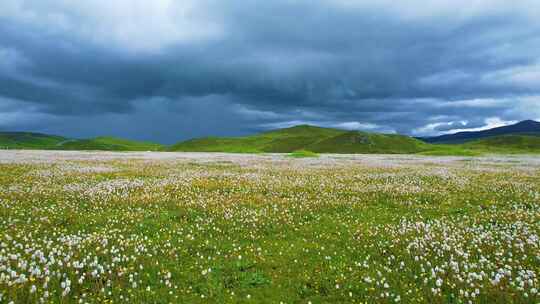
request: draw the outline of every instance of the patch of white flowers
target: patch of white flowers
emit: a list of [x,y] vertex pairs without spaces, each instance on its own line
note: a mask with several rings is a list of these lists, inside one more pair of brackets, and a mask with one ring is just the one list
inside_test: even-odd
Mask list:
[[[457,303],[486,303],[496,299],[518,303],[538,303],[540,299],[540,187],[538,180],[540,161],[535,158],[489,158],[472,161],[464,158],[435,158],[411,156],[382,156],[325,155],[315,159],[293,159],[277,155],[257,155],[148,153],[24,152],[0,151],[0,194],[0,303],[102,303],[113,299],[117,302],[180,302],[184,299],[213,301],[221,291],[232,302],[261,300],[256,288],[242,292],[234,289],[267,284],[275,294],[285,290],[283,278],[294,277],[315,295],[327,294],[341,301],[422,303],[451,301]],[[378,214],[350,213],[351,209],[364,210],[374,206]],[[246,281],[234,286],[233,279]],[[379,216],[385,220],[370,221]]]

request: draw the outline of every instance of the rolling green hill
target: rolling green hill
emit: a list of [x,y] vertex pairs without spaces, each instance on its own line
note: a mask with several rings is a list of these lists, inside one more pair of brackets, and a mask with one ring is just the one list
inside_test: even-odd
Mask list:
[[306,125],[301,125],[289,128],[274,130],[244,137],[213,137],[201,138],[184,141],[168,147],[156,143],[135,141],[111,137],[99,137],[88,139],[70,139],[65,137],[26,132],[0,132],[0,149],[32,149],[55,150],[92,150],[115,151],[168,151],[201,152],[260,153],[291,153],[297,151],[319,153],[341,153],[346,154],[365,153],[408,154],[473,156],[494,153],[523,153],[531,154],[540,153],[540,134],[517,134],[493,136],[475,140],[460,144],[431,144],[408,136],[392,134],[383,134],[325,128]]
[[318,153],[417,153],[428,149],[429,145],[421,141],[407,136],[379,134],[317,127],[305,125],[301,125],[289,128],[266,132],[260,134],[243,137],[225,138],[210,137],[185,141],[174,145],[169,148],[170,151],[238,152],[261,152],[288,153],[299,150],[306,150]]
[[304,147],[307,150],[322,153],[387,153],[391,154],[400,153],[417,153],[429,149],[429,146],[421,141],[407,136],[391,134],[384,134],[370,133],[355,131],[347,131],[336,136],[322,140]]
[[0,149],[50,149],[56,146],[62,142],[66,140],[66,138],[60,136],[48,135],[39,133],[25,132],[0,132]]
[[67,140],[57,146],[58,149],[65,150],[94,150],[117,151],[160,151],[164,146],[155,143],[135,141],[111,137],[97,137],[90,139],[81,139]]
[[211,137],[188,140],[168,147],[168,151],[202,152],[262,153],[266,152],[277,153],[291,153],[295,151],[309,151],[317,153],[341,153],[345,154],[366,153],[408,154],[441,155],[472,156],[494,153],[540,153],[540,137],[529,135],[507,135],[490,137],[462,144],[431,144],[408,136],[392,134],[383,134],[354,131],[350,131],[304,125],[276,130],[243,137]]
[[304,125],[301,125],[290,128],[271,131],[249,136],[241,137],[225,137],[221,138],[215,137],[211,137],[189,140],[175,144],[167,149],[171,151],[200,152],[231,152],[236,153],[249,152],[253,153],[260,152],[290,152],[301,149],[306,146],[317,142],[344,133],[340,130],[330,129]]
[[0,149],[31,149],[54,150],[94,150],[117,151],[157,151],[163,149],[162,145],[153,143],[134,141],[111,137],[98,137],[90,139],[71,139],[59,136],[49,135],[39,133],[23,132],[0,132]]
[[540,153],[540,136],[530,135],[503,135],[501,136],[495,136],[467,143],[462,145],[463,147],[478,150],[486,150],[491,152],[510,153]]

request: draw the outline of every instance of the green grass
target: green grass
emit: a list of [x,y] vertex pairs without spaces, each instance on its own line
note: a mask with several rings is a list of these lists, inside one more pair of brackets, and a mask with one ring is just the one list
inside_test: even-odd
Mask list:
[[210,152],[256,152],[289,153],[299,150],[306,150],[318,153],[413,153],[422,151],[428,145],[418,140],[410,137],[399,135],[389,135],[315,127],[313,126],[302,125],[295,127],[271,131],[249,136],[232,138],[221,138],[213,137],[184,141],[169,147],[169,151]]
[[462,144],[443,144],[429,145],[426,151],[419,153],[423,155],[440,156],[477,156],[493,154],[540,154],[540,137],[524,135],[503,135],[501,136],[495,136],[469,142]]
[[426,150],[417,154],[428,156],[480,156],[484,154],[490,150],[484,149],[479,149],[470,147],[465,147],[461,145],[437,144],[439,145],[429,145]]
[[224,138],[212,137],[190,140],[178,143],[168,148],[171,151],[200,152],[222,152],[259,153],[263,152],[286,153],[301,149],[307,145],[315,143],[319,141],[342,133],[343,131],[339,130],[315,127],[311,126],[298,126],[290,128],[277,130],[249,136],[242,137]]
[[159,151],[163,149],[163,145],[147,142],[135,141],[111,137],[98,137],[90,139],[71,139],[59,136],[49,135],[37,133],[25,132],[0,132],[0,149],[31,149],[54,150],[96,150],[119,151]]
[[475,150],[495,153],[508,154],[521,154],[532,153],[530,154],[540,153],[540,137],[536,136],[520,135],[505,135],[499,136],[491,137],[467,143],[462,145],[463,147]]
[[67,139],[60,136],[49,135],[37,133],[25,132],[0,132],[0,149],[50,149],[56,147],[60,143]]
[[304,125],[270,131],[243,137],[211,137],[192,139],[169,146],[164,146],[156,143],[135,141],[111,137],[98,137],[90,139],[72,139],[35,133],[15,132],[6,132],[0,133],[0,149],[39,149],[72,150],[140,151],[168,151],[201,152],[254,153],[291,153],[302,150],[318,153],[364,154],[417,154],[435,156],[478,156],[488,154],[540,154],[540,137],[528,135],[513,135],[497,136],[469,142],[462,144],[429,144],[409,136],[352,131],[324,128]]
[[90,139],[82,139],[65,141],[62,145],[58,146],[59,149],[66,150],[96,150],[119,151],[159,151],[163,149],[163,145],[148,142],[134,141],[119,138],[109,137],[98,137]]
[[263,152],[252,142],[244,142],[235,138],[225,138],[207,137],[209,138],[194,139],[183,142],[172,146],[167,148],[167,150],[172,151],[195,152],[216,152],[239,153],[259,153]]
[[350,131],[302,125],[295,127],[271,131],[244,137],[210,137],[190,140],[178,143],[166,149],[170,151],[205,152],[260,153],[264,152],[277,153],[290,153],[300,150],[312,151],[316,153],[362,154],[417,154],[435,156],[479,156],[487,154],[519,154],[540,153],[540,137],[528,136],[501,136],[470,142],[466,144],[430,144],[408,136],[393,134],[384,134],[354,131]]
[[[429,158],[398,156],[357,158],[366,162],[330,156],[311,160],[309,165],[297,158],[231,155],[199,159],[125,159],[126,154],[116,154],[116,159],[100,158],[101,153],[94,153],[87,161],[43,154],[45,162],[0,163],[0,303],[190,303],[469,303],[537,303],[540,272],[540,201],[540,167],[529,158],[493,161],[473,158],[465,163],[459,160],[436,164]],[[499,273],[505,274],[498,282],[493,282]]]
[[345,131],[340,135],[322,140],[310,145],[306,146],[306,149],[321,153],[349,153],[353,154],[358,153],[386,153],[390,154],[403,153],[415,153],[425,149],[426,144],[416,139],[402,135],[370,133],[354,131]]
[[289,154],[290,157],[297,158],[315,158],[320,156],[318,154],[311,151],[305,150],[296,150]]

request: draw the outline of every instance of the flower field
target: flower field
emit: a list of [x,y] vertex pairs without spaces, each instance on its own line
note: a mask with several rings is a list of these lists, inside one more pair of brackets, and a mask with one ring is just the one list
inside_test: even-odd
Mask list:
[[540,157],[438,157],[378,155],[322,155],[316,158],[294,158],[283,155],[261,155],[182,153],[139,153],[24,151],[0,151],[0,303],[390,303],[540,303]]

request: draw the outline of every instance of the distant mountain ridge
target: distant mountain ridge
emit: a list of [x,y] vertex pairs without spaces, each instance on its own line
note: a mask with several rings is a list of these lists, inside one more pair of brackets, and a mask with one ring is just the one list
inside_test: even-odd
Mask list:
[[532,120],[525,120],[512,125],[505,126],[479,131],[470,131],[460,132],[453,134],[449,134],[433,137],[420,138],[424,141],[430,143],[439,143],[456,144],[463,143],[495,136],[508,135],[521,135],[540,136],[540,122]]

